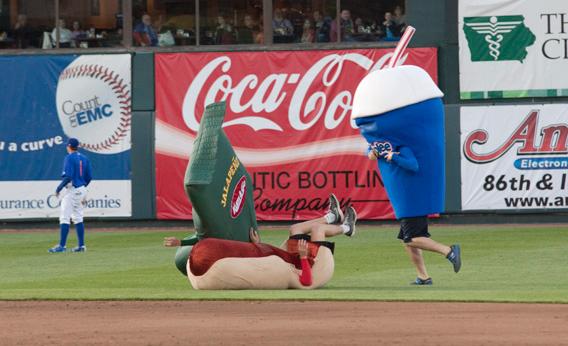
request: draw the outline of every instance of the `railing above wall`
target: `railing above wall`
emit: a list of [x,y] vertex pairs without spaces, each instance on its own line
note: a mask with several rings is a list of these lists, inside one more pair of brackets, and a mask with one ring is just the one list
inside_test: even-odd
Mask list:
[[282,51],[291,50],[295,51],[318,50],[353,49],[362,48],[394,48],[397,42],[351,42],[349,43],[333,43],[311,44],[294,44],[260,45],[255,44],[247,45],[214,45],[192,46],[154,47],[150,48],[144,47],[133,47],[127,48],[123,47],[111,48],[91,48],[87,49],[75,48],[45,49],[10,49],[0,50],[0,56],[5,55],[39,55],[96,54],[145,53],[169,53],[192,52],[222,52],[245,51]]

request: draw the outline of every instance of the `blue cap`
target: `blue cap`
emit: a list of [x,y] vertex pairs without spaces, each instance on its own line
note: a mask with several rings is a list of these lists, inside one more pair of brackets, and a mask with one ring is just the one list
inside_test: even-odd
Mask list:
[[77,149],[79,145],[79,141],[75,138],[69,138],[67,144],[67,145],[73,149]]

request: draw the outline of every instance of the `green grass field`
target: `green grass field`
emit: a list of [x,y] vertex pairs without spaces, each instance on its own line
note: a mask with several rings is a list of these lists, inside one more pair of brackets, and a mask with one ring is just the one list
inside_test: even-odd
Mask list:
[[[408,284],[415,278],[415,273],[406,254],[396,239],[397,230],[393,227],[360,227],[355,238],[336,237],[336,269],[334,277],[325,288],[316,290],[218,291],[196,291],[191,288],[187,279],[178,272],[173,263],[174,249],[161,247],[163,236],[173,235],[180,237],[187,235],[179,231],[131,231],[99,232],[88,229],[87,240],[88,252],[83,254],[48,254],[46,250],[57,242],[58,232],[0,233],[0,299],[82,299],[89,300],[112,299],[238,299],[349,300],[476,301],[529,302],[545,302],[568,303],[568,226],[548,226],[542,227],[432,226],[433,238],[448,244],[458,242],[462,245],[463,268],[459,274],[454,274],[448,261],[437,254],[425,254],[427,265],[434,282],[433,287],[413,287]],[[262,233],[263,241],[279,245],[286,237],[286,231],[269,230]],[[76,240],[72,230],[69,243],[73,246]]]

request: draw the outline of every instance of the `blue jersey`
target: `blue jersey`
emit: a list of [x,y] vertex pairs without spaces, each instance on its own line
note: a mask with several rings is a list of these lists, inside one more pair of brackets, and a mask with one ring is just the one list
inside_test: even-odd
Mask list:
[[66,156],[64,162],[64,166],[62,176],[62,181],[55,191],[59,193],[70,181],[72,183],[73,187],[77,188],[83,186],[87,186],[90,182],[92,178],[90,162],[86,156],[78,152],[72,152]]

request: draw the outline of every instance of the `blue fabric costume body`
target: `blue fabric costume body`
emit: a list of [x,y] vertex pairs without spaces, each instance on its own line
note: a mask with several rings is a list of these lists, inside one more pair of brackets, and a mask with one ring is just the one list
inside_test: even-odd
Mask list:
[[[378,157],[378,165],[388,195],[397,219],[423,216],[444,212],[445,188],[444,109],[441,98],[443,94],[424,70],[415,66],[400,66],[393,68],[372,71],[360,82],[354,97],[352,117],[369,146],[369,150],[373,150]],[[391,161],[387,161],[386,156],[391,150],[393,153]]]
[[380,154],[385,150],[381,147],[390,142],[393,152],[399,152],[398,156],[393,154],[392,162],[387,162],[382,156],[378,160],[378,166],[397,218],[420,216],[442,212],[444,208],[445,181],[444,136],[444,113],[441,99],[435,98],[371,117],[356,118],[356,124],[372,149]]

